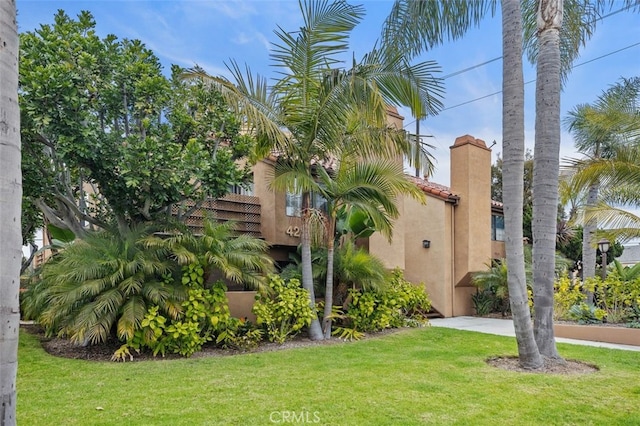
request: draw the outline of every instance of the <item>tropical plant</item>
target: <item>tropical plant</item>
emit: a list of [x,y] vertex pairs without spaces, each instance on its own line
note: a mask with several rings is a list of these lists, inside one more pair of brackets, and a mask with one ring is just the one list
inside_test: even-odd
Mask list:
[[16,386],[19,321],[20,317],[19,300],[21,245],[22,239],[20,235],[22,183],[20,165],[20,156],[21,144],[19,132],[20,126],[20,110],[18,106],[18,38],[15,1],[5,1],[0,6],[0,37],[2,44],[0,51],[0,111],[2,111],[2,131],[0,131],[0,198],[2,202],[0,208],[0,218],[2,225],[0,234],[0,320],[4,324],[0,328],[0,396],[2,402],[0,409],[0,424],[11,426],[16,425],[16,413],[17,399]]
[[636,264],[632,266],[624,266],[615,258],[612,263],[615,270],[620,279],[625,282],[630,281],[634,281],[640,278],[640,263]]
[[172,274],[176,266],[168,259],[169,251],[162,247],[148,247],[143,243],[151,230],[140,226],[128,232],[125,236],[115,235],[105,231],[89,233],[84,239],[76,242],[42,268],[42,281],[28,290],[32,293],[25,302],[29,314],[45,327],[47,334],[68,337],[72,342],[80,344],[92,344],[104,342],[113,337],[125,342],[131,339],[140,326],[145,314],[151,306],[159,306],[161,313],[170,318],[176,318],[182,311],[181,302],[185,297],[184,287],[174,281]]
[[[405,133],[386,125],[387,105],[408,105],[416,116],[434,113],[440,109],[441,86],[434,74],[438,69],[433,62],[424,62],[410,67],[402,52],[382,48],[373,50],[360,61],[354,61],[350,69],[342,69],[337,67],[347,49],[347,39],[351,31],[362,19],[364,12],[363,6],[353,6],[343,1],[310,1],[299,2],[305,26],[292,33],[279,28],[276,32],[279,42],[275,44],[271,55],[275,66],[279,68],[280,77],[270,88],[262,77],[254,78],[248,70],[246,78],[237,63],[231,62],[230,69],[236,84],[224,78],[208,76],[202,69],[195,69],[189,76],[193,78],[204,78],[220,91],[228,102],[243,114],[257,139],[257,152],[262,155],[275,151],[279,156],[271,186],[276,191],[300,192],[302,196],[301,252],[303,269],[302,284],[309,293],[309,305],[315,314],[315,293],[313,287],[311,258],[310,223],[311,217],[310,194],[316,187],[315,170],[327,160],[342,159],[345,140],[349,140],[349,152],[357,152],[363,157],[374,156],[396,156],[410,151]],[[317,316],[309,327],[312,340],[324,338]],[[277,177],[286,174],[286,179]]]
[[[614,152],[612,148],[617,145],[627,143],[630,131],[633,127],[635,113],[640,92],[640,78],[624,79],[604,92],[593,105],[589,104],[578,105],[571,110],[564,121],[566,127],[572,132],[577,149],[591,159],[610,158]],[[596,262],[595,234],[598,228],[597,217],[592,216],[583,223],[582,262],[582,270],[583,278],[595,276]],[[568,189],[574,195],[587,193],[584,205],[577,205],[588,211],[596,206],[599,197],[600,183],[597,177],[587,182],[579,176],[571,182]],[[640,127],[636,124],[636,130]]]
[[389,283],[385,288],[378,290],[367,290],[349,289],[349,301],[344,314],[339,316],[340,324],[333,333],[343,338],[354,339],[361,337],[360,333],[407,326],[421,326],[428,322],[427,315],[431,308],[431,304],[423,284],[413,284],[405,280],[401,270],[395,269],[391,275]]
[[640,205],[638,179],[640,168],[640,147],[633,145],[615,147],[611,158],[605,158],[575,161],[575,165],[579,170],[576,174],[576,178],[588,182],[597,177],[602,188],[607,188],[607,195],[603,195],[602,200],[585,212],[585,220],[597,217],[599,225],[602,229],[596,232],[596,238],[606,238],[612,241],[616,240],[625,241],[640,236],[640,218],[627,208]]
[[256,316],[256,321],[259,326],[264,327],[269,340],[281,344],[301,331],[303,327],[309,326],[314,313],[312,312],[308,303],[308,296],[305,289],[301,288],[298,280],[291,280],[287,282],[275,275],[270,275],[268,282],[270,292],[259,296],[253,307],[253,311]]
[[589,324],[602,323],[606,315],[605,311],[596,307],[596,306],[585,303],[581,303],[571,307],[569,311],[569,317],[575,320],[581,324]]
[[319,186],[317,190],[327,201],[327,222],[326,226],[327,252],[326,284],[325,289],[325,307],[323,325],[323,330],[327,339],[331,336],[331,311],[334,299],[334,256],[336,237],[336,225],[338,217],[340,211],[350,207],[354,207],[365,214],[370,219],[374,229],[378,230],[391,239],[392,220],[398,217],[399,213],[395,203],[398,196],[402,194],[408,194],[421,201],[425,201],[424,193],[405,177],[402,165],[396,160],[378,160],[364,161],[353,158],[343,157],[340,163],[331,175],[321,167],[318,172],[319,177],[318,182]]
[[233,221],[220,222],[204,219],[203,235],[195,235],[190,232],[174,233],[168,236],[149,235],[144,242],[146,247],[167,250],[179,264],[185,266],[193,264],[203,265],[206,277],[217,274],[230,281],[243,284],[250,289],[263,289],[266,276],[273,271],[273,260],[268,256],[267,252],[269,245],[265,241],[246,234],[238,234],[235,230],[236,225]]
[[498,310],[504,317],[510,309],[509,301],[508,270],[506,258],[492,265],[488,265],[488,270],[477,272],[473,275],[472,281],[475,286],[479,289],[481,293],[487,293],[491,295],[494,303],[492,310]]

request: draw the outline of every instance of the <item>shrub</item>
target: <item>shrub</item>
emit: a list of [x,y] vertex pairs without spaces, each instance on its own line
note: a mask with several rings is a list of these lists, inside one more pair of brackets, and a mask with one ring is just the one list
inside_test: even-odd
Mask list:
[[211,289],[204,288],[204,268],[196,263],[183,267],[181,282],[187,289],[187,298],[182,304],[182,313],[174,319],[169,319],[161,315],[156,306],[152,307],[147,311],[139,329],[113,356],[113,360],[122,360],[127,357],[131,357],[130,349],[138,352],[147,347],[155,354],[177,353],[187,357],[200,350],[205,343],[211,341],[226,330],[231,319],[228,307],[228,301],[225,294],[226,286],[220,282],[215,283]]
[[606,313],[605,311],[593,305],[588,304],[584,303],[580,303],[571,307],[569,310],[569,317],[577,321],[581,324],[587,324],[602,323]]
[[640,303],[640,279],[635,279],[631,281],[623,281],[615,269],[611,274],[608,275],[604,282],[598,281],[595,290],[595,295],[596,301],[601,308],[605,310],[607,314],[606,318],[607,322],[614,323],[623,323],[631,320],[633,315],[633,305]]
[[308,292],[301,287],[300,283],[296,278],[286,281],[276,275],[269,275],[267,285],[270,290],[268,294],[259,295],[253,309],[258,325],[264,328],[267,334],[269,341],[281,343],[294,336],[311,323],[312,311],[309,305],[309,299]]
[[495,304],[495,301],[492,293],[486,290],[481,291],[477,290],[476,293],[472,294],[472,303],[477,316],[482,316],[487,315],[492,312]]
[[333,332],[340,337],[357,338],[361,336],[356,332],[378,331],[388,328],[395,328],[405,326],[418,326],[428,323],[427,314],[430,310],[431,304],[422,284],[416,285],[405,280],[401,270],[397,269],[392,272],[390,283],[383,289],[366,291],[353,289],[349,290],[349,295],[346,312],[341,318],[343,323]]
[[583,291],[582,284],[578,279],[572,282],[566,274],[565,274],[555,281],[554,285],[555,289],[554,298],[554,319],[569,319],[569,310],[575,305],[579,305],[586,300],[586,296]]

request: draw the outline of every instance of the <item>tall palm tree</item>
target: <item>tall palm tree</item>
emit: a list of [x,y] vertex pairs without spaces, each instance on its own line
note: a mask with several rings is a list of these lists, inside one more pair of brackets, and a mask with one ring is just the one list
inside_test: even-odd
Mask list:
[[0,279],[0,320],[2,324],[0,328],[0,397],[2,401],[0,408],[0,424],[10,426],[16,424],[16,410],[17,398],[16,387],[18,336],[20,314],[18,297],[19,293],[20,264],[22,260],[21,209],[22,185],[20,163],[20,117],[18,103],[18,39],[15,0],[2,2],[0,6],[0,39],[3,45],[0,51],[0,110],[2,114],[2,124],[0,128],[0,210]]
[[521,366],[526,368],[537,369],[544,364],[534,339],[533,328],[528,301],[527,284],[523,242],[524,164],[525,151],[524,134],[524,84],[522,66],[522,19],[518,0],[504,0],[502,5],[503,51],[503,118],[502,122],[503,136],[503,199],[505,222],[505,240],[506,262],[509,266],[507,273],[507,284]]
[[[534,291],[538,289],[538,294],[535,325],[536,341],[542,353],[552,358],[557,357],[552,324],[553,261],[555,250],[555,223],[557,203],[558,174],[560,134],[559,127],[560,113],[559,108],[560,82],[567,74],[582,45],[590,37],[595,26],[598,13],[614,3],[603,1],[592,2],[569,1],[563,15],[563,0],[524,0],[521,5],[524,35],[524,44],[530,60],[538,65],[536,136],[536,153],[534,161],[538,162],[539,177],[535,180],[534,198],[538,198],[536,212],[545,216],[534,218],[536,233],[539,239],[536,243],[534,270],[538,270]],[[445,0],[434,2],[427,0],[396,0],[387,22],[385,37],[395,41],[406,51],[412,54],[441,43],[444,39],[453,40],[462,36],[468,28],[479,23],[485,15],[495,13],[497,3],[492,0],[472,2],[461,0]],[[636,0],[625,0],[625,5],[638,7],[640,3]],[[504,121],[509,118],[510,111],[503,110]],[[542,170],[550,170],[549,175],[545,176]],[[503,38],[507,36],[503,29]]]
[[[612,151],[611,158],[598,158],[574,161],[573,166],[576,170],[575,180],[583,186],[588,186],[592,182],[596,180],[601,184],[600,201],[585,212],[585,220],[597,218],[600,227],[605,230],[596,233],[596,238],[606,237],[612,241],[617,240],[627,240],[640,237],[640,217],[624,208],[627,207],[637,208],[640,204],[640,145],[634,144],[617,146]],[[637,136],[636,141],[640,140]]]
[[[598,13],[614,2],[584,2],[566,1],[568,8],[564,11],[564,0],[526,0],[536,5],[537,14],[525,13],[525,28],[533,30],[533,22],[537,23],[537,33],[536,42],[531,51],[530,57],[535,57],[537,66],[536,93],[536,108],[533,193],[534,197],[533,213],[534,219],[532,224],[534,253],[533,265],[534,280],[535,331],[537,344],[541,354],[551,359],[560,358],[555,344],[553,324],[554,260],[552,254],[555,250],[556,216],[558,201],[560,134],[560,94],[563,80],[570,70],[570,65],[579,53],[579,49],[591,35],[596,25]],[[640,4],[637,0],[624,0],[626,8],[639,8]],[[525,6],[525,10],[531,12],[533,8]]]
[[[303,270],[302,285],[309,293],[309,303],[315,313],[315,297],[312,278],[310,228],[310,193],[316,186],[314,178],[316,166],[329,159],[342,157],[340,151],[349,120],[356,110],[371,129],[386,129],[386,105],[405,105],[411,108],[413,114],[423,115],[438,112],[440,105],[441,88],[439,80],[434,77],[437,67],[432,61],[409,66],[403,54],[387,49],[375,49],[358,62],[354,60],[349,69],[339,68],[340,62],[348,47],[347,40],[351,31],[360,21],[364,14],[363,6],[353,6],[341,1],[309,1],[300,1],[304,24],[297,32],[287,32],[281,28],[276,31],[279,42],[274,44],[272,59],[281,77],[269,88],[264,78],[252,76],[247,66],[246,77],[234,61],[229,67],[235,82],[219,77],[211,77],[200,69],[193,70],[187,77],[205,79],[222,93],[230,105],[234,105],[247,121],[247,127],[256,135],[259,154],[277,153],[284,168],[276,167],[276,178],[280,170],[285,170],[289,179],[279,179],[270,186],[277,191],[299,191],[302,195],[301,253]],[[406,139],[371,137],[373,132],[354,132],[351,146],[364,155],[372,154],[393,156],[409,151]],[[309,337],[316,340],[323,339],[323,334],[317,317],[312,320]]]
[[549,254],[555,253],[559,176],[561,67],[560,54],[560,33],[563,17],[563,0],[538,1],[537,21],[538,27],[538,43],[535,130],[533,191],[533,215],[532,228],[534,253],[533,258],[535,322],[535,337],[539,352],[552,359],[559,358],[555,343],[553,325],[554,257]]
[[[508,283],[521,366],[528,368],[539,368],[543,363],[535,342],[527,296],[522,231],[523,214],[524,148],[524,83],[522,73],[522,20],[520,12],[520,4],[516,1],[502,1],[503,29],[503,133],[504,175],[503,200],[505,212],[506,248],[509,267]],[[463,0],[448,0],[437,2],[425,1],[397,0],[387,20],[383,37],[398,45],[407,52],[417,53],[426,48],[442,43],[445,39],[454,40],[462,36],[472,25],[478,25],[487,14],[494,15],[497,5],[495,1],[468,2]]]
[[343,158],[336,169],[332,174],[320,168],[317,191],[327,200],[327,222],[326,226],[327,246],[327,264],[323,329],[326,338],[331,337],[331,311],[333,303],[333,294],[335,235],[337,218],[339,211],[347,207],[355,207],[366,213],[372,221],[375,228],[391,239],[392,231],[392,219],[397,218],[399,214],[396,204],[397,197],[403,194],[408,194],[419,200],[425,201],[425,196],[418,188],[407,179],[404,173],[402,164],[396,160],[377,160],[363,161],[359,158]]
[[[575,106],[564,120],[565,127],[573,134],[576,147],[579,151],[592,159],[605,158],[611,158],[613,147],[617,145],[627,143],[629,126],[633,124],[634,113],[639,100],[640,88],[640,78],[623,79],[601,94],[594,104],[583,104]],[[596,252],[594,236],[598,226],[596,218],[592,217],[590,221],[583,221],[582,267],[583,279],[594,276],[596,263]],[[583,206],[586,210],[594,208],[597,204],[600,185],[598,181],[592,181],[586,189],[586,199]],[[575,186],[575,182],[568,189],[574,193],[581,192],[581,188]]]

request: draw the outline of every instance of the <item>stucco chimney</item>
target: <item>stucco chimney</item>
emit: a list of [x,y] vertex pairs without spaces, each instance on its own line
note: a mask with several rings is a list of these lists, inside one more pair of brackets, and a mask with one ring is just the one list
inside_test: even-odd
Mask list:
[[472,314],[471,303],[471,294],[476,290],[471,283],[471,276],[473,272],[484,270],[492,255],[491,242],[491,151],[486,145],[484,141],[465,134],[455,140],[454,145],[450,147],[450,180],[452,192],[460,197],[459,203],[455,209],[454,218],[454,294],[456,311],[453,316]]

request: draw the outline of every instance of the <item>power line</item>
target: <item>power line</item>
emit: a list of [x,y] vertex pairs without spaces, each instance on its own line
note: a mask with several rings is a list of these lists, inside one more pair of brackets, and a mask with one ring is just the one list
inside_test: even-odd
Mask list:
[[[446,75],[441,78],[444,80],[464,73],[502,59],[504,56],[500,56],[472,66]],[[578,64],[574,65],[572,69],[595,61],[634,47],[640,45],[640,42],[633,44],[592,59]],[[442,109],[441,112],[462,106],[488,98],[502,93],[502,90],[493,93],[448,107]],[[632,5],[627,6],[602,16],[594,20],[594,22],[600,21],[624,11],[631,9]],[[534,79],[523,83],[526,85],[537,81]],[[414,124],[417,121],[415,120],[406,124],[404,127]]]
[[[640,41],[635,43],[611,52],[609,52],[600,56],[578,64],[574,65],[572,69],[585,65],[623,51],[640,45]],[[502,90],[477,98],[458,104],[448,107],[442,109],[441,111],[445,111],[475,102],[498,94],[502,93]],[[528,81],[524,83],[525,85],[533,83],[537,80],[535,79]]]

